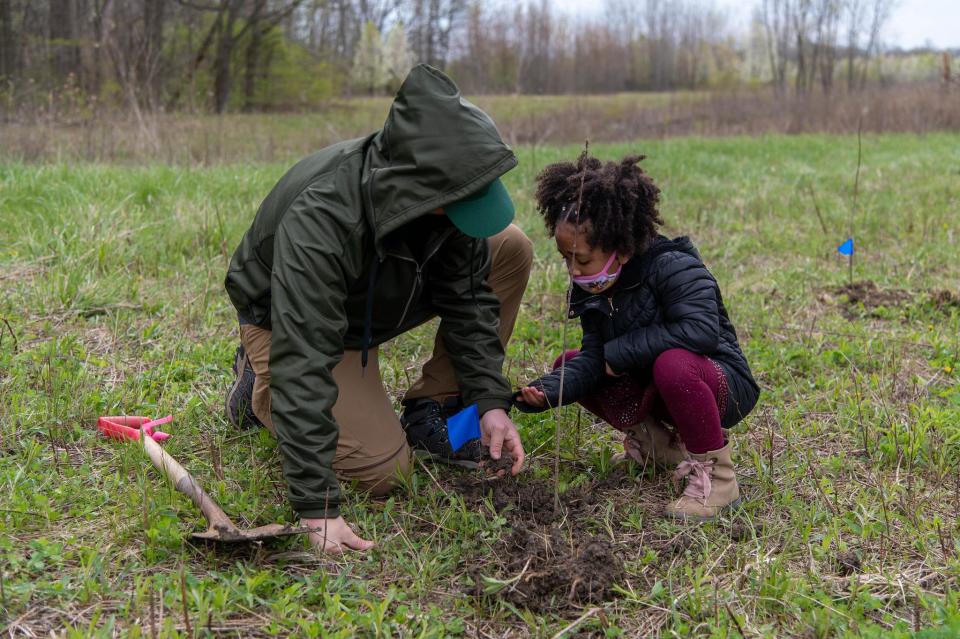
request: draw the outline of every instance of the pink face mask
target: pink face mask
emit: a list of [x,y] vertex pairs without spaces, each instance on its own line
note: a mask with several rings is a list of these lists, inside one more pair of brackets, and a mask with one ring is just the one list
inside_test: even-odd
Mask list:
[[599,293],[603,291],[613,284],[619,276],[622,269],[622,264],[618,264],[617,270],[613,273],[608,273],[609,270],[617,256],[616,250],[610,257],[602,269],[596,274],[589,276],[572,277],[572,281],[586,291],[592,293]]

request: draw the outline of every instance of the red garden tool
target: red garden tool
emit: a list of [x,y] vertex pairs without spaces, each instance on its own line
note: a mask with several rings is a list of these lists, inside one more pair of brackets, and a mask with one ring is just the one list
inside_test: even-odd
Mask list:
[[205,532],[192,534],[192,538],[220,542],[257,542],[285,536],[309,533],[311,528],[277,524],[270,524],[250,529],[244,529],[237,526],[211,497],[206,494],[194,478],[171,456],[157,443],[171,437],[166,432],[154,431],[155,427],[172,421],[172,415],[156,420],[138,416],[99,417],[97,427],[101,432],[116,439],[141,441],[145,450],[156,468],[166,475],[178,491],[189,497],[202,512],[209,526]]

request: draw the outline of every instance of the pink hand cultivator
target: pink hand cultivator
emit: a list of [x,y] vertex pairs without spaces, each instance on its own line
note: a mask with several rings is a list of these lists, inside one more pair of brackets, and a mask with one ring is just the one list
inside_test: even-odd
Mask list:
[[202,512],[208,524],[207,531],[191,534],[194,539],[227,543],[248,542],[258,542],[291,535],[310,533],[310,528],[278,524],[270,524],[250,529],[239,528],[213,499],[206,493],[188,471],[159,445],[171,436],[164,432],[153,430],[158,426],[171,422],[172,416],[154,420],[138,416],[109,416],[98,418],[97,427],[103,434],[122,441],[139,441],[155,467],[167,477],[178,491],[189,497]]

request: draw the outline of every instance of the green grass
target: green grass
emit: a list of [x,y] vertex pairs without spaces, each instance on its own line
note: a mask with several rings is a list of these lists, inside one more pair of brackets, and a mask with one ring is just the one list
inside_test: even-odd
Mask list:
[[[507,523],[493,512],[471,509],[446,493],[453,470],[419,468],[407,489],[383,503],[351,494],[345,514],[363,534],[380,542],[375,552],[338,559],[314,555],[297,539],[257,549],[214,552],[185,540],[203,521],[194,507],[157,475],[138,448],[104,440],[94,431],[96,416],[109,414],[175,415],[167,448],[242,522],[289,521],[275,445],[264,433],[235,433],[221,414],[237,329],[222,285],[227,259],[284,164],[187,168],[0,164],[0,528],[0,633],[187,636],[187,620],[194,634],[337,636],[552,636],[581,614],[535,615],[488,597],[469,597],[472,566],[494,578],[491,554]],[[717,278],[764,394],[757,409],[733,436],[746,503],[736,522],[689,527],[660,520],[656,511],[669,496],[669,478],[638,476],[597,514],[597,530],[610,528],[628,563],[621,595],[576,627],[599,636],[901,636],[945,637],[960,633],[958,518],[960,510],[960,258],[960,134],[865,137],[855,231],[858,251],[854,278],[910,293],[899,302],[849,304],[836,288],[846,283],[846,263],[834,248],[846,237],[857,151],[856,138],[820,136],[666,140],[594,147],[599,156],[612,159],[637,150],[650,156],[645,165],[662,187],[668,234],[691,234]],[[561,347],[560,305],[566,278],[532,208],[533,178],[546,162],[575,158],[578,147],[520,147],[521,166],[506,178],[520,210],[519,222],[537,244],[537,262],[508,358],[513,382],[529,380]],[[572,408],[563,433],[564,485],[603,477],[616,441],[610,429],[584,421],[583,433],[574,434]],[[388,344],[381,359],[388,388],[398,395],[427,354],[429,326]],[[548,415],[518,417],[534,477],[549,477],[555,424]]]

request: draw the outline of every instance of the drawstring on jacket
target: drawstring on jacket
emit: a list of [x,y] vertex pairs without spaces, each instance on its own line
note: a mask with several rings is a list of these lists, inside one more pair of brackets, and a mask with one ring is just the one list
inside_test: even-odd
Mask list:
[[474,278],[478,242],[476,238],[473,238],[471,242],[470,278],[470,285],[472,300],[476,306],[479,306],[476,295],[476,288]]
[[370,268],[363,329],[362,342],[361,362],[362,368],[362,376],[364,375],[368,362],[368,353],[370,345],[372,341],[372,328],[373,306],[376,280],[380,261],[378,256],[374,253]]
[[[368,352],[372,339],[372,326],[373,308],[376,280],[380,263],[379,257],[375,254],[371,262],[367,293],[362,339],[361,363],[363,376],[368,363]],[[471,240],[470,281],[471,296],[474,304],[479,306],[476,294],[476,287],[475,278],[478,249],[479,244],[477,238]]]

